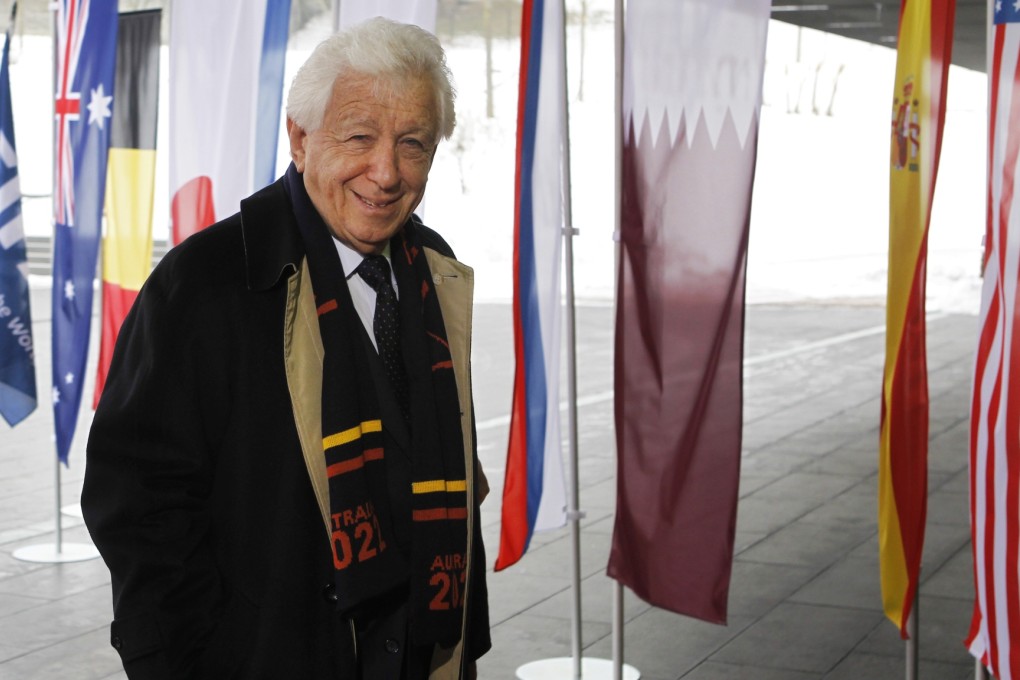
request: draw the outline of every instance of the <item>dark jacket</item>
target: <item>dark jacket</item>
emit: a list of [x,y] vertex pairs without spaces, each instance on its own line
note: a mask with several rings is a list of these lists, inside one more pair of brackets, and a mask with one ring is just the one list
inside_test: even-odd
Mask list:
[[[277,182],[242,202],[241,212],[199,233],[168,253],[151,275],[120,332],[107,383],[90,432],[82,506],[88,528],[111,571],[115,614],[110,633],[130,678],[354,679],[352,624],[334,609],[332,556],[321,480],[314,461],[321,461],[321,345],[300,236],[282,182]],[[489,648],[483,553],[476,512],[469,525],[472,572],[465,624],[467,649],[437,650],[432,678],[457,678],[465,656],[472,660]],[[467,290],[467,325],[451,318],[446,329],[462,343],[458,381],[463,403],[470,404],[469,370],[470,294]],[[470,283],[470,270],[454,260],[448,246],[433,231],[421,229],[431,267],[459,267],[456,284]],[[466,456],[475,470],[472,411],[467,407],[464,422]],[[363,664],[380,650],[358,649]],[[451,315],[464,313],[462,292]],[[397,658],[388,635],[386,659]],[[396,677],[384,670],[366,677]]]

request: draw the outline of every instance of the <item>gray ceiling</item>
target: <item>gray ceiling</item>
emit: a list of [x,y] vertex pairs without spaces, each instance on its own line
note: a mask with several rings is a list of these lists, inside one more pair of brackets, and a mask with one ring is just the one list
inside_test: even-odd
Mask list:
[[[894,48],[896,44],[900,4],[897,0],[886,0],[882,2],[866,2],[847,0],[773,0],[772,18],[786,22]],[[954,64],[984,72],[986,59],[985,53],[987,10],[986,0],[956,0],[956,14],[952,60]]]

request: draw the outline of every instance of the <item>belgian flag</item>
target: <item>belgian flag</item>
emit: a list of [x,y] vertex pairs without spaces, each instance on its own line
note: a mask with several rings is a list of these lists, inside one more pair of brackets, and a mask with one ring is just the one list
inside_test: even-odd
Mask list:
[[106,230],[102,246],[102,329],[94,405],[98,404],[105,382],[118,332],[151,268],[153,243],[151,230],[153,207],[156,151],[161,10],[120,13],[117,43],[115,87],[118,96],[113,108],[106,188]]

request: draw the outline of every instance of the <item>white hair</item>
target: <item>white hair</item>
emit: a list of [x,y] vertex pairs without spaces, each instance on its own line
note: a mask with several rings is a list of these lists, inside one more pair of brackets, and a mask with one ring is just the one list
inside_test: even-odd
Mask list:
[[435,35],[419,27],[377,17],[349,28],[328,38],[319,44],[298,71],[290,87],[287,102],[287,117],[307,132],[314,132],[320,127],[331,98],[334,85],[339,78],[352,73],[372,76],[397,84],[409,78],[424,78],[430,82],[435,95],[440,137],[448,140],[455,126],[454,90],[444,51]]

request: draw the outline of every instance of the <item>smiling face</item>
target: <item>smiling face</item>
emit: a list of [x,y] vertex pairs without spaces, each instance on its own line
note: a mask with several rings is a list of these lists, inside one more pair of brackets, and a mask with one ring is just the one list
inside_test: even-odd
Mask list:
[[362,254],[381,253],[389,239],[399,230],[422,198],[438,140],[438,117],[434,95],[426,78],[414,78],[389,83],[366,75],[354,74],[337,80],[321,126],[316,131],[308,133],[288,119],[291,154],[313,205],[337,238]]

